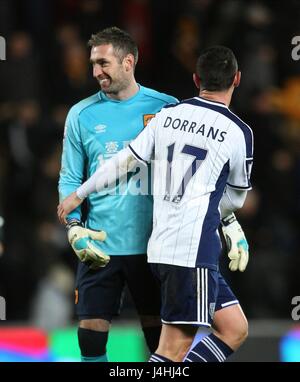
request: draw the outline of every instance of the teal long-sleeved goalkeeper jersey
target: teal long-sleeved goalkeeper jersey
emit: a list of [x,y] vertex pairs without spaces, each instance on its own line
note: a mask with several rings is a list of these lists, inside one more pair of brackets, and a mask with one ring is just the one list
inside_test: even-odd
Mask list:
[[[101,164],[129,144],[140,132],[145,126],[148,117],[154,114],[167,104],[176,103],[178,99],[142,86],[140,86],[139,91],[132,97],[123,101],[109,99],[103,92],[99,92],[73,106],[69,111],[66,122],[59,185],[59,195],[61,200],[77,189],[85,179],[91,176]],[[125,181],[118,182],[104,192],[91,194],[88,198],[88,211],[86,227],[96,230],[103,230],[107,232],[107,240],[100,245],[108,255],[118,255],[145,254],[152,227],[152,211],[153,203],[151,195],[136,195],[129,191],[132,186],[136,191],[137,181],[134,173],[130,173]],[[79,208],[68,215],[68,219],[73,218],[81,219],[81,209]]]

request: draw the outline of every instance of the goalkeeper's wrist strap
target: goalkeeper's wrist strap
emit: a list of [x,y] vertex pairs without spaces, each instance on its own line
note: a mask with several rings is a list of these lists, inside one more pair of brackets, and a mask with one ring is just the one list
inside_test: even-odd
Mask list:
[[236,217],[234,213],[231,213],[231,214],[227,216],[221,220],[222,225],[226,227],[227,226],[231,224],[235,221],[236,221]]
[[79,226],[83,227],[83,223],[80,220],[76,219],[73,218],[73,219],[68,220],[66,226],[67,230],[68,230],[74,226]]

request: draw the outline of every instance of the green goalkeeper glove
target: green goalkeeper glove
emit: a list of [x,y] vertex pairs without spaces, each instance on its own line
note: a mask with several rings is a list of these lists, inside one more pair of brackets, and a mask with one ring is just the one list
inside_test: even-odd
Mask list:
[[68,239],[73,249],[80,261],[88,265],[90,269],[95,270],[101,267],[106,266],[110,259],[110,257],[104,253],[102,251],[97,241],[104,241],[106,238],[106,233],[103,231],[96,231],[85,228],[81,226],[81,223],[77,220],[73,220],[68,222],[67,226],[68,230]]
[[242,272],[246,269],[248,263],[249,257],[249,247],[244,233],[233,212],[232,214],[223,219],[222,220],[222,229],[227,246],[229,259],[231,260],[229,264],[229,268],[232,272],[238,270]]

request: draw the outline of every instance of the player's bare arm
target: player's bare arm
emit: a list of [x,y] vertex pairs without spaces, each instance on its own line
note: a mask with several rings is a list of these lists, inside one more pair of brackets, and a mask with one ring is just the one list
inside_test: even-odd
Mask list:
[[83,201],[83,199],[81,199],[77,196],[76,192],[74,192],[71,194],[60,203],[57,208],[57,214],[61,224],[67,224],[66,217],[69,213],[79,206]]
[[114,157],[107,161],[84,183],[74,192],[71,194],[58,205],[57,212],[59,220],[63,224],[67,224],[66,217],[69,213],[79,206],[88,195],[94,192],[103,190],[105,186],[110,184],[128,172],[131,171],[137,162],[137,160],[129,149],[127,148],[122,150]]

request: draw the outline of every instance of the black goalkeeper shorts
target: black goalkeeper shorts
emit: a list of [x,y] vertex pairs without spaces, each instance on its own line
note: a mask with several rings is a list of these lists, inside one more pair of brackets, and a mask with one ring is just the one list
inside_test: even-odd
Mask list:
[[120,314],[122,300],[125,283],[127,285],[139,315],[160,316],[160,290],[159,285],[156,279],[153,275],[149,266],[146,255],[125,255],[119,256],[113,255],[106,266],[95,271],[91,270],[84,264],[79,262],[77,271],[75,295],[76,313],[80,321],[84,319],[99,318],[111,321],[114,316]]

